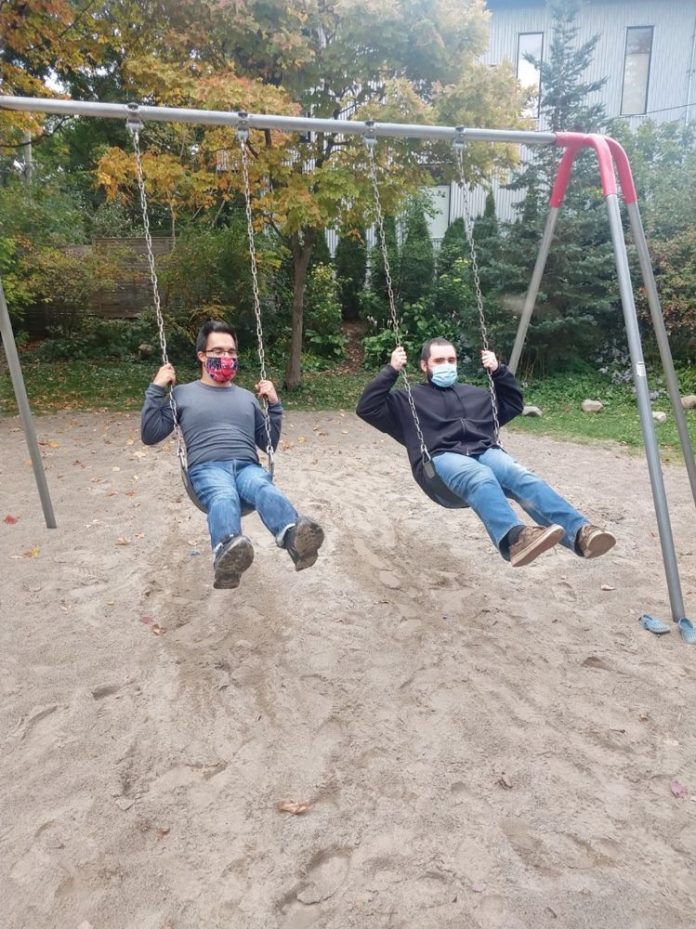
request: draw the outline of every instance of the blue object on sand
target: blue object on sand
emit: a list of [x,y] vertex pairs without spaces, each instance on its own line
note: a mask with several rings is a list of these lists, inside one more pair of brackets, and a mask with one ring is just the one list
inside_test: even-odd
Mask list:
[[643,628],[657,635],[663,635],[670,632],[670,626],[658,619],[646,613],[641,616],[639,620],[640,623]]
[[696,628],[690,619],[685,618],[681,618],[677,624],[681,634],[682,640],[687,644],[696,644]]

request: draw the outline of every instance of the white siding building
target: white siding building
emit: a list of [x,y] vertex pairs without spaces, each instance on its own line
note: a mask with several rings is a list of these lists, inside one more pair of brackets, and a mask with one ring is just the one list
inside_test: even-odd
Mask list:
[[[623,118],[634,128],[644,120],[696,122],[696,0],[583,0],[576,17],[578,46],[598,35],[593,61],[582,78],[583,83],[606,79],[606,84],[588,103],[603,103],[607,116]],[[491,14],[489,45],[483,60],[493,68],[506,60],[512,63],[521,83],[540,91],[540,73],[525,59],[525,52],[542,61],[548,60],[554,17],[544,0],[486,0]],[[441,227],[462,215],[461,192],[455,186],[439,188],[436,202],[444,212],[430,225],[435,242],[441,238]],[[514,218],[513,202],[523,196],[493,184],[498,218],[508,221]],[[485,193],[478,189],[472,192],[470,208],[474,217],[483,212]],[[538,102],[527,115],[537,117]],[[538,119],[537,128],[544,129],[543,123]]]
[[[583,79],[591,81],[607,78],[607,83],[592,102],[603,102],[608,117],[625,117],[635,126],[643,119],[692,121],[696,119],[696,2],[692,0],[584,0],[577,15],[578,43],[582,44],[595,36],[599,36],[592,63]],[[552,15],[546,4],[540,0],[487,0],[491,12],[489,45],[484,61],[493,66],[507,59],[512,62],[521,82],[538,87],[539,76],[523,56],[525,51],[546,61],[552,33]]]

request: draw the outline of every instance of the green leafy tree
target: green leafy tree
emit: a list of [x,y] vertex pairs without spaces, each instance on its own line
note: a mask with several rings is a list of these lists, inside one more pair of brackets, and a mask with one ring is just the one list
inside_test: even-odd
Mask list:
[[648,119],[633,131],[619,121],[612,128],[612,135],[623,144],[629,158],[638,194],[640,207],[646,234],[664,239],[691,226],[696,224],[696,197],[684,193],[696,191],[696,125],[677,122],[654,123]]

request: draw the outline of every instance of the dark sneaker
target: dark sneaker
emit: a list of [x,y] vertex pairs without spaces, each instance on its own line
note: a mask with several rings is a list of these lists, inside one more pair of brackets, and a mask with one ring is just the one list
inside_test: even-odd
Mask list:
[[251,541],[243,535],[236,535],[226,540],[218,551],[214,563],[215,578],[213,586],[217,589],[233,589],[239,586],[242,573],[252,564],[254,557],[254,551]]
[[284,546],[287,550],[295,565],[295,570],[300,571],[311,566],[316,562],[319,550],[324,540],[324,533],[320,526],[315,522],[307,517],[300,517],[297,523],[288,530],[284,542]]
[[611,533],[590,524],[585,524],[578,532],[576,539],[576,551],[584,558],[589,559],[598,557],[609,551],[616,543],[616,539]]
[[516,542],[511,545],[509,550],[511,566],[516,567],[528,565],[541,554],[555,545],[561,540],[564,534],[563,528],[558,525],[552,525],[546,528],[537,526],[523,528]]

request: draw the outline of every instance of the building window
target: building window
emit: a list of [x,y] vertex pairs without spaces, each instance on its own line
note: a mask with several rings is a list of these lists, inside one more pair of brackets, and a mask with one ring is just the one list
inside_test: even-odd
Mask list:
[[653,26],[648,26],[627,28],[625,53],[621,115],[634,115],[646,113],[647,103],[653,35]]
[[517,77],[522,87],[533,92],[534,97],[525,109],[525,115],[534,117],[538,117],[541,86],[541,71],[540,66],[543,56],[543,33],[521,33],[518,37]]

